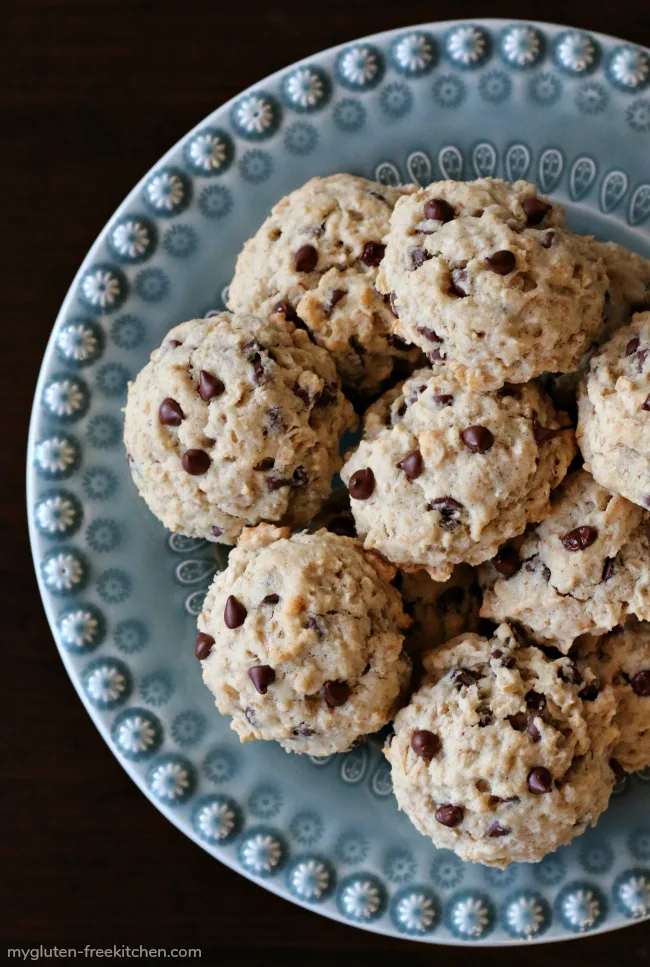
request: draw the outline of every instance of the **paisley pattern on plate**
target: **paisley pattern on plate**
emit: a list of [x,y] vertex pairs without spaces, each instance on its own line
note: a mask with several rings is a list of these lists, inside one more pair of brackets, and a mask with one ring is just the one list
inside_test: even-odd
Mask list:
[[[375,931],[452,944],[529,943],[607,929],[650,916],[650,824],[646,821],[650,768],[623,783],[598,827],[535,866],[518,865],[503,872],[465,865],[450,852],[432,848],[397,811],[379,737],[342,756],[311,760],[254,742],[242,747],[213,706],[193,656],[194,624],[213,574],[227,563],[227,549],[163,531],[134,492],[122,448],[122,410],[127,384],[172,324],[223,308],[238,249],[277,199],[315,174],[350,170],[389,184],[484,176],[530,179],[565,203],[575,229],[614,238],[650,256],[650,53],[631,44],[576,29],[498,20],[429,24],[355,41],[282,70],[215,111],[163,158],[131,193],[92,248],[63,304],[42,368],[35,399],[29,448],[28,500],[34,557],[46,611],[69,673],[97,725],[137,784],[172,821],[216,857],[292,901]],[[373,803],[373,823],[367,822],[369,796]]]

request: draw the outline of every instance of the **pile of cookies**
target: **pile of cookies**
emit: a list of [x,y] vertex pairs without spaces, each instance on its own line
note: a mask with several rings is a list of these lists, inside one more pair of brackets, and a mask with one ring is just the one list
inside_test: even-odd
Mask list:
[[[620,246],[574,235],[566,228],[563,208],[538,195],[532,184],[491,179],[394,188],[343,174],[313,179],[280,201],[240,254],[230,292],[230,311],[173,328],[129,389],[124,438],[134,483],[154,514],[172,531],[235,546],[205,599],[195,649],[206,684],[242,741],[272,738],[289,751],[319,756],[344,751],[393,721],[385,749],[399,805],[423,834],[467,860],[498,866],[540,859],[596,822],[622,774],[650,765],[650,311],[650,262]],[[356,426],[362,412],[362,439],[341,458],[341,437]],[[338,471],[348,490],[330,491]]]

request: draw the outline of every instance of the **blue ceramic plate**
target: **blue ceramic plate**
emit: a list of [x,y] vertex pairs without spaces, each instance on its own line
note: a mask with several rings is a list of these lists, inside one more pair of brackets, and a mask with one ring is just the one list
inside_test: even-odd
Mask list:
[[281,196],[316,174],[350,171],[390,184],[492,175],[530,179],[565,203],[574,229],[614,239],[650,256],[650,52],[610,38],[550,25],[492,21],[435,23],[372,37],[324,52],[268,78],[218,110],[180,141],[131,192],[89,252],[62,306],[44,360],[35,399],[29,444],[28,501],[34,558],[46,611],[66,668],[96,725],[131,777],[169,819],[218,859],[294,902],[373,931],[442,943],[494,944],[556,939],[613,928],[650,915],[650,770],[629,778],[597,827],[537,865],[514,865],[504,872],[464,864],[451,853],[434,849],[395,808],[388,768],[374,740],[346,754],[314,762],[263,742],[240,746],[227,721],[217,714],[193,654],[196,616],[213,573],[225,564],[225,552],[204,542],[166,533],[139,499],[128,475],[120,436],[126,387],[171,325],[221,309],[238,250]]

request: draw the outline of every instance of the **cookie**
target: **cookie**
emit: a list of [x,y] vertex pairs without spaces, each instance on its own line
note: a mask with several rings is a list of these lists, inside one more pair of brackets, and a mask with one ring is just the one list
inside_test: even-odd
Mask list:
[[602,325],[593,338],[591,346],[582,358],[578,369],[572,373],[543,375],[544,387],[558,407],[569,411],[573,415],[576,410],[575,398],[579,383],[588,374],[590,361],[597,350],[621,328],[630,323],[633,313],[650,308],[650,260],[643,257],[614,242],[598,242],[593,239],[590,243],[595,257],[602,257],[608,278],[608,287],[605,296]]
[[507,625],[501,625],[492,639],[466,633],[423,657],[429,677],[395,718],[393,739],[384,751],[391,766],[393,787],[399,805],[422,834],[429,836],[437,847],[453,850],[461,859],[503,868],[513,862],[537,862],[593,825],[607,806],[615,775],[608,761],[619,734],[613,721],[616,705],[611,687],[601,686],[594,696],[593,675],[587,670],[578,677],[574,663],[566,657],[551,661],[539,648],[521,646]]
[[522,532],[529,521],[539,521],[550,511],[549,494],[564,476],[575,452],[574,434],[563,415],[558,413],[533,384],[484,394],[471,391],[443,370],[422,370],[386,394],[366,414],[364,438],[356,450],[347,456],[341,475],[349,490],[358,534],[367,548],[376,550],[405,571],[425,569],[435,581],[447,581],[457,563],[477,564],[494,556],[502,541]]
[[204,682],[213,694],[219,711],[232,716],[232,727],[243,741],[255,739],[277,740],[287,751],[323,756],[349,749],[358,739],[383,727],[391,718],[410,679],[410,663],[403,649],[403,631],[409,623],[396,589],[389,583],[395,571],[376,555],[364,551],[359,541],[322,530],[314,534],[303,532],[290,537],[288,529],[263,524],[244,531],[238,545],[230,554],[227,569],[217,575],[207,595],[199,620],[196,652],[201,661]]
[[493,561],[479,569],[479,577],[485,589],[481,615],[497,622],[511,620],[524,624],[537,639],[555,646],[563,653],[568,653],[575,639],[584,634],[597,634],[610,630],[632,613],[643,619],[650,619],[650,517],[634,504],[604,489],[585,470],[571,473],[552,496],[552,514],[513,546],[504,547]]
[[356,423],[352,408],[341,392],[339,378],[330,356],[292,326],[224,312],[214,317],[186,322],[171,330],[129,389],[125,415],[124,439],[134,483],[152,512],[172,531],[223,543],[235,543],[243,527],[264,520],[301,525],[309,520],[329,494],[331,478],[340,467],[339,438]]
[[586,667],[593,673],[600,684],[613,689],[617,707],[614,721],[620,732],[620,738],[613,751],[613,756],[624,770],[630,772],[640,770],[650,765],[650,624],[630,619],[625,625],[600,638],[591,639],[583,658],[578,663],[581,670]]
[[234,278],[230,286],[229,303],[232,310],[289,319],[307,328],[313,340],[332,354],[344,383],[366,393],[376,392],[398,364],[412,369],[422,358],[420,352],[393,333],[394,317],[388,297],[384,298],[375,288],[378,268],[384,255],[383,236],[388,232],[390,216],[397,200],[414,189],[414,185],[395,188],[345,174],[313,179],[278,202],[257,233],[245,245],[238,259]]
[[587,468],[601,485],[646,508],[650,507],[650,311],[634,316],[631,324],[618,331],[591,361],[588,375],[580,387],[578,404],[579,414],[577,434]]
[[523,383],[544,372],[573,371],[600,326],[607,282],[603,261],[591,250],[589,242],[564,230],[564,209],[538,196],[533,185],[521,181],[511,184],[487,177],[473,182],[440,181],[400,199],[396,204],[377,281],[378,290],[389,295],[398,318],[394,328],[398,336],[421,347],[434,364],[441,362],[472,390],[493,390],[508,382]]
[[479,628],[479,613],[482,597],[475,570],[468,565],[460,564],[455,567],[449,580],[445,582],[433,581],[425,570],[401,573],[395,582],[400,591],[405,609],[413,621],[406,634],[406,648],[411,653],[420,652],[439,645],[464,632],[474,632]]

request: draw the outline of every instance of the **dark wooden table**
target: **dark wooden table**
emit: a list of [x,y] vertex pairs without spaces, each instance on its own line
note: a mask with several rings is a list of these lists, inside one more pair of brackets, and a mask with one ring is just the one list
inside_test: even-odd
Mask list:
[[[446,8],[422,2],[277,0],[152,2],[148,0],[7,0],[1,19],[0,133],[4,163],[0,180],[0,203],[4,216],[2,306],[2,472],[0,584],[2,591],[2,754],[0,758],[0,952],[5,942],[68,946],[126,943],[162,946],[200,946],[209,962],[245,964],[275,959],[317,965],[339,960],[361,965],[408,956],[414,964],[457,962],[463,954],[452,948],[431,948],[372,935],[320,917],[281,900],[216,862],[168,823],[128,779],[86,715],[60,663],[38,596],[26,534],[23,476],[28,417],[42,353],[61,300],[87,248],[128,190],[167,148],[213,108],[253,82],[299,58],[366,33],[436,18],[489,15],[564,22],[650,44],[647,0],[602,3],[586,0],[479,4],[466,0]],[[640,963],[650,957],[650,922],[621,932],[552,947],[531,947],[525,955],[527,964],[607,963],[621,956]],[[472,950],[477,963],[514,963],[515,952]]]

